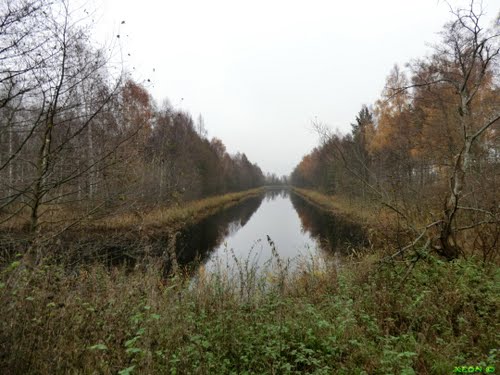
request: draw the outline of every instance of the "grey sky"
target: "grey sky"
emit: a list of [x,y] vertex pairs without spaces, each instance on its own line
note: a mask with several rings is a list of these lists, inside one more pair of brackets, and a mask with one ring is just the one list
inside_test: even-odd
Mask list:
[[[438,0],[295,1],[269,0],[265,1],[213,0],[209,1],[181,0],[154,1],[94,0],[101,16],[97,36],[109,40],[119,34],[127,67],[138,81],[150,79],[149,89],[158,103],[167,97],[175,107],[189,110],[194,118],[202,114],[210,137],[215,136],[222,139],[231,153],[243,151],[266,172],[288,175],[301,158],[317,144],[317,136],[311,130],[311,123],[315,118],[346,133],[362,104],[372,104],[380,94],[387,74],[395,63],[402,64],[429,52],[429,44],[439,39],[437,34],[450,16],[448,4]],[[490,19],[500,8],[499,0],[484,0],[483,5]],[[456,0],[453,5],[465,3]]]

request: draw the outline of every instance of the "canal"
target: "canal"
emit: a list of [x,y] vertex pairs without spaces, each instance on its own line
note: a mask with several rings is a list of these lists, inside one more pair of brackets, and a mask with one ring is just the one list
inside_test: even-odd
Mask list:
[[349,254],[350,248],[365,244],[365,236],[361,226],[341,218],[314,206],[292,191],[284,189],[282,190],[270,190],[259,196],[249,198],[239,204],[205,219],[181,232],[176,244],[176,248],[179,264],[187,264],[195,261],[209,271],[222,268],[234,269],[237,264],[241,267],[253,267],[262,268],[279,257],[281,264],[287,264],[294,269],[302,260],[314,258],[319,259],[335,258],[338,263],[339,256]]

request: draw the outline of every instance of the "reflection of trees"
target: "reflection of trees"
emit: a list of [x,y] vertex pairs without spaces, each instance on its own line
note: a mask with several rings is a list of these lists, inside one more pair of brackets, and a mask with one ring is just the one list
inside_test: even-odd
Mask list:
[[208,257],[210,251],[219,246],[222,242],[224,238],[235,233],[246,224],[261,205],[264,195],[249,198],[237,205],[224,210],[203,220],[197,224],[190,227],[181,232],[181,235],[176,244],[176,248],[179,264],[186,264],[198,258],[201,261]]
[[[227,228],[223,231],[222,236],[223,237],[231,236],[233,235],[246,225],[257,209],[258,207],[254,210],[250,211],[246,211],[245,207],[241,207],[238,209],[242,209],[241,216],[232,221],[227,224]],[[262,201],[262,197],[259,202],[259,206]],[[247,209],[251,206],[247,207],[246,206]]]
[[274,200],[279,197],[282,198],[288,198],[289,194],[289,190],[287,189],[273,189],[266,191],[266,201],[268,202],[272,200]]
[[295,194],[290,194],[290,198],[295,209],[301,221],[303,230],[309,232],[313,237],[319,241],[324,249],[335,251],[346,251],[349,245],[354,246],[365,244],[366,240],[365,234],[361,226],[355,223],[346,220],[321,210],[306,201],[302,198]]
[[[54,254],[65,254],[69,264],[74,265],[92,263],[98,261],[109,266],[125,264],[131,267],[146,256],[160,257],[164,255],[169,243],[167,232],[146,238],[139,238],[135,232],[111,234],[107,231],[99,231],[95,230],[88,234],[80,233],[76,239],[72,233],[64,234],[60,245],[54,249]],[[219,246],[225,237],[236,232],[245,225],[260,206],[265,195],[251,197],[236,205],[204,219],[199,223],[184,229],[176,240],[176,250],[179,265],[185,265],[199,257],[203,260],[209,254],[211,250]],[[67,254],[67,250],[63,245],[69,243],[73,243],[73,250],[71,254]],[[166,272],[170,265],[166,264]]]
[[241,229],[246,223],[247,222],[243,223],[242,222],[241,220],[236,220],[236,221],[229,223],[226,231],[225,236],[231,236],[233,235]]

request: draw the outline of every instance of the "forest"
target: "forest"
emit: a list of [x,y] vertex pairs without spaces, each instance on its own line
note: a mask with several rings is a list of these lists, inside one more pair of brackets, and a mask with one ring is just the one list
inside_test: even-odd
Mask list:
[[471,13],[458,16],[458,21],[447,26],[443,34],[443,44],[436,46],[433,55],[410,62],[405,70],[395,65],[386,79],[385,88],[380,97],[370,108],[364,104],[356,116],[349,134],[336,134],[320,123],[314,124],[322,140],[322,144],[305,156],[292,172],[291,181],[296,186],[381,204],[389,208],[399,219],[403,228],[411,232],[414,239],[407,248],[415,247],[418,241],[447,259],[455,259],[466,254],[479,253],[487,262],[496,257],[500,239],[498,179],[500,170],[500,89],[498,57],[498,34],[489,35],[480,27],[478,15]]
[[[333,129],[319,119],[311,123],[320,141],[286,176],[263,170],[242,151],[231,154],[231,144],[209,134],[204,119],[164,100],[161,104],[153,97],[148,81],[139,79],[123,64],[118,34],[105,46],[97,47],[92,37],[95,26],[89,13],[82,19],[70,0],[7,0],[0,3],[0,317],[0,372],[7,374],[316,374],[407,374],[494,373],[498,363],[499,321],[500,167],[500,12],[491,27],[486,26],[481,4],[473,0],[464,8],[450,6],[450,17],[429,54],[392,67],[377,101],[360,105],[347,132]],[[273,233],[306,238],[318,248],[302,257],[285,258]],[[250,249],[245,259],[229,243],[265,213],[257,240],[242,247]],[[259,248],[271,257],[260,269],[252,252]],[[213,254],[221,249],[228,263],[210,263]],[[283,139],[272,140],[277,159]],[[286,232],[292,222],[295,233]]]
[[66,2],[36,1],[7,2],[3,5],[0,34],[1,41],[0,104],[1,118],[0,145],[0,209],[2,225],[28,225],[31,232],[40,232],[45,225],[53,229],[69,221],[82,220],[98,211],[116,209],[120,206],[168,205],[182,201],[249,189],[264,184],[264,175],[258,166],[250,162],[244,153],[229,155],[223,142],[218,138],[207,139],[203,119],[200,115],[196,124],[190,114],[173,108],[167,101],[158,107],[144,86],[136,82],[121,67],[117,73],[111,57],[91,44],[89,31],[73,18]]

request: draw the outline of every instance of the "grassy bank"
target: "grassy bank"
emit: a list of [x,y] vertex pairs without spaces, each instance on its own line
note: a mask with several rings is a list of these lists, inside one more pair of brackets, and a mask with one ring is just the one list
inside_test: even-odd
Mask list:
[[312,261],[293,273],[279,272],[255,278],[252,272],[242,272],[235,281],[223,272],[207,276],[202,268],[195,283],[179,275],[167,280],[160,278],[159,265],[147,264],[130,272],[117,268],[110,271],[99,265],[89,266],[71,274],[58,266],[48,264],[29,270],[14,263],[0,274],[0,369],[3,374],[101,373],[106,374],[154,373],[163,374],[302,374],[449,374],[458,365],[495,365],[500,328],[498,312],[499,269],[481,267],[474,259],[445,264],[430,257],[418,263],[411,277],[399,286],[404,267],[401,263],[376,267],[372,257],[366,257],[360,262],[346,265],[340,269],[330,266],[319,268]]
[[374,201],[357,199],[339,195],[327,195],[317,191],[293,187],[293,191],[311,204],[321,209],[332,213],[345,219],[358,224],[365,228],[370,244],[371,248],[376,250],[379,255],[387,250],[389,254],[393,254],[395,248],[399,248],[403,244],[409,243],[413,240],[412,233],[408,231],[408,227],[406,223],[402,221],[394,211]]
[[25,225],[0,229],[0,270],[15,259],[15,254],[23,254],[23,259],[30,267],[39,262],[41,258],[49,256],[52,260],[74,266],[98,259],[106,263],[121,262],[125,261],[134,263],[148,253],[158,256],[165,253],[167,248],[174,252],[175,244],[172,240],[178,231],[182,231],[210,216],[239,204],[246,200],[264,193],[264,187],[245,191],[206,198],[201,200],[186,202],[172,206],[139,211],[128,210],[122,213],[98,219],[77,222],[73,226],[71,221],[64,223],[69,229],[63,231],[58,227],[43,230],[35,240]]
[[134,228],[138,226],[150,228],[167,227],[173,229],[177,229],[183,226],[191,224],[215,213],[237,204],[250,197],[261,194],[265,191],[265,188],[257,188],[249,190],[211,197],[199,200],[181,203],[171,207],[163,207],[141,212],[136,211],[132,212],[123,213],[92,223],[92,227],[102,229],[110,229],[114,230]]
[[[177,229],[182,226],[191,224],[224,209],[237,204],[249,197],[263,193],[266,188],[256,188],[249,190],[210,197],[198,200],[178,203],[171,206],[156,207],[148,209],[134,210],[125,208],[119,213],[95,219],[90,215],[85,218],[76,218],[73,212],[76,208],[72,210],[72,215],[65,209],[59,209],[51,207],[47,214],[47,224],[43,224],[44,230],[52,230],[50,222],[59,223],[64,222],[64,226],[89,230],[95,229],[104,230],[131,230],[141,227],[155,228],[159,227]],[[29,213],[25,210],[11,220],[2,223],[0,230],[9,231],[25,231],[29,226]]]
[[389,210],[384,209],[372,202],[363,201],[351,199],[345,197],[332,195],[326,195],[317,191],[293,187],[292,190],[310,203],[324,210],[339,214],[354,221],[367,225],[376,226],[383,222],[388,223],[393,215]]

